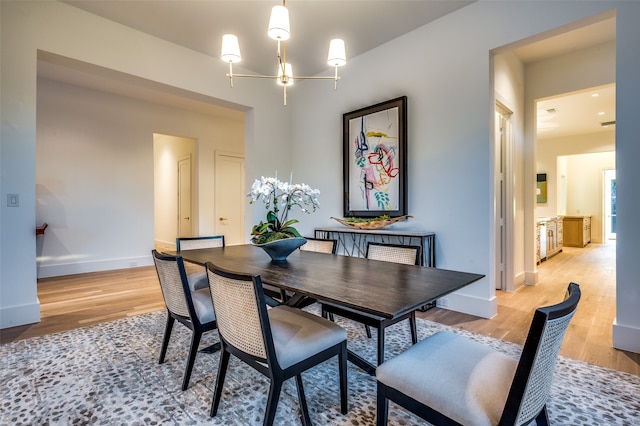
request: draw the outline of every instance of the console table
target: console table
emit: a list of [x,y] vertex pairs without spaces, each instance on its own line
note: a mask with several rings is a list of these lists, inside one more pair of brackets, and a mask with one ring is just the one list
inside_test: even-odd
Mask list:
[[323,239],[333,239],[337,240],[337,244],[336,253],[350,256],[365,257],[367,245],[369,241],[385,243],[413,245],[420,245],[422,251],[421,266],[436,267],[435,252],[435,232],[429,232],[396,231],[383,229],[377,230],[362,230],[353,228],[339,227],[329,227],[327,228],[315,228],[313,237]]

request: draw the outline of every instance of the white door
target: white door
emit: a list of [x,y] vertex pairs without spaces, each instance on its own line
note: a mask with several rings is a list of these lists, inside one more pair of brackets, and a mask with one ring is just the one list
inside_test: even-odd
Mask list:
[[232,245],[244,244],[248,237],[245,233],[245,205],[248,201],[245,193],[244,178],[244,157],[238,154],[216,152],[215,157],[215,215],[216,233],[225,236],[225,245]]
[[189,237],[193,236],[192,203],[192,185],[191,178],[192,174],[191,167],[191,158],[187,157],[178,161],[178,237]]

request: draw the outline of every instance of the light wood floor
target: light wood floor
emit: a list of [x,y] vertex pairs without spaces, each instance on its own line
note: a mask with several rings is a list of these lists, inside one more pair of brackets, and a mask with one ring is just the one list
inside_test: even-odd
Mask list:
[[[572,321],[561,351],[562,355],[602,366],[640,375],[640,355],[611,348],[612,326],[615,315],[615,242],[603,245],[590,244],[583,249],[565,248],[563,252],[541,264],[539,285],[526,287],[512,293],[498,291],[498,315],[490,320],[437,308],[418,314],[420,317],[507,341],[523,344],[535,308],[560,301],[570,280],[581,285],[582,297],[578,310]],[[38,295],[41,305],[41,323],[0,330],[0,342],[5,343],[36,336],[54,333],[153,311],[165,310],[154,266],[130,269],[43,279],[38,281]]]

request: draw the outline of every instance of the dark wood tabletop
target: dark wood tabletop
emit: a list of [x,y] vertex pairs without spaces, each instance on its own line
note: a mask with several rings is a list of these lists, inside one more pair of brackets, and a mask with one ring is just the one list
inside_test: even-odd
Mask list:
[[218,248],[197,249],[170,253],[181,255],[184,260],[203,265],[209,261],[219,268],[234,272],[256,275],[260,275],[263,282],[297,294],[350,307],[371,314],[387,318],[394,318],[421,307],[484,277],[479,274],[379,261],[355,257],[335,255],[297,250],[289,256],[285,263],[272,263],[270,257],[260,248],[250,245],[237,245]]

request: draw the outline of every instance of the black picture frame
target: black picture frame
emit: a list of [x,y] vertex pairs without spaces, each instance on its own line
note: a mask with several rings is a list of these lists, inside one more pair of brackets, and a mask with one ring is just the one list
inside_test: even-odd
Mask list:
[[385,215],[395,217],[407,215],[407,96],[403,96],[343,114],[343,150],[344,217],[362,217],[369,218]]

